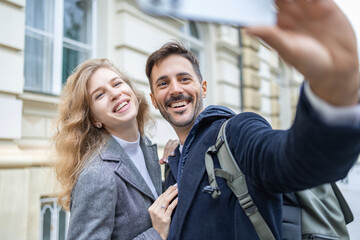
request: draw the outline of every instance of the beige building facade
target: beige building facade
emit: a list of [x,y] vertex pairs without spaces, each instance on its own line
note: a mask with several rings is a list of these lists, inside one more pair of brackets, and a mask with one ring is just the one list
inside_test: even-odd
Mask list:
[[[215,24],[190,22],[177,19],[154,18],[145,14],[139,10],[135,0],[0,0],[0,158],[0,240],[51,239],[64,239],[68,216],[58,205],[54,196],[56,182],[52,170],[51,137],[55,130],[54,121],[57,115],[58,97],[65,79],[76,65],[87,58],[108,58],[127,74],[139,89],[145,92],[149,100],[149,88],[144,68],[148,55],[169,40],[179,39],[199,57],[203,77],[208,83],[208,94],[204,105],[218,104],[228,106],[236,112],[254,111],[262,115],[276,128],[282,129],[290,126],[298,96],[298,87],[302,79],[293,69],[288,67],[279,57],[264,44],[245,35],[237,27]],[[158,112],[151,106],[151,110],[157,125],[150,133],[152,140],[158,144],[160,154],[167,139],[177,137],[169,124],[163,120]]]

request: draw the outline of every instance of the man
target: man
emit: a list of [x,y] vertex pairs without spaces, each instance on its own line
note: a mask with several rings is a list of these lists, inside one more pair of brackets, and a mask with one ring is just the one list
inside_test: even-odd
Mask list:
[[178,204],[170,226],[169,239],[259,239],[254,227],[239,205],[236,198],[222,178],[217,179],[221,194],[216,200],[202,190],[208,184],[208,177],[205,171],[204,156],[208,147],[214,144],[220,127],[225,120],[231,118],[226,128],[227,139],[231,150],[240,168],[245,175],[249,191],[262,216],[276,239],[282,239],[282,199],[279,193],[290,192],[313,187],[317,185],[338,180],[344,178],[356,160],[360,151],[359,94],[359,66],[355,36],[347,19],[332,0],[277,0],[278,22],[276,26],[246,29],[249,34],[259,37],[279,52],[280,56],[302,73],[307,81],[302,88],[296,116],[293,126],[287,131],[273,130],[263,118],[253,113],[242,113],[235,116],[228,108],[217,106],[209,106],[204,111],[202,99],[206,96],[207,84],[202,78],[196,57],[176,42],[166,44],[147,59],[146,72],[151,88],[151,97],[153,104],[173,127],[179,138],[181,144],[174,157],[169,160],[170,171],[167,181],[168,185],[178,183]]

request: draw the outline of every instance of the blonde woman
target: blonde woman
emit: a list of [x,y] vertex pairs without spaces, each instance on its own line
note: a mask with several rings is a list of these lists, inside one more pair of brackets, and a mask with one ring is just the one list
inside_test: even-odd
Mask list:
[[93,59],[83,62],[68,79],[62,93],[59,108],[58,130],[54,138],[55,147],[58,160],[55,167],[56,173],[62,189],[58,197],[62,206],[70,210],[70,221],[68,231],[68,240],[77,239],[166,239],[169,229],[171,214],[177,203],[177,186],[172,186],[162,194],[160,168],[157,162],[157,148],[145,136],[144,127],[150,118],[148,106],[143,95],[135,90],[128,78],[106,59]]

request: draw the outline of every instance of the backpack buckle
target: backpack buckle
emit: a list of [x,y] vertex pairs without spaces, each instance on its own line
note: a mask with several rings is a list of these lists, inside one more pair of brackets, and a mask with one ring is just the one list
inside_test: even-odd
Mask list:
[[208,185],[206,186],[202,189],[202,192],[206,193],[211,194],[215,191],[219,193],[220,196],[221,193],[218,187],[216,187],[216,188],[209,185]]
[[251,197],[247,192],[244,196],[238,198],[239,202],[248,217],[249,216],[253,214],[253,213],[257,211],[257,208],[253,201]]
[[217,140],[214,146],[215,146],[215,153],[217,153],[218,152],[220,148],[223,144],[225,142],[223,136],[220,136]]

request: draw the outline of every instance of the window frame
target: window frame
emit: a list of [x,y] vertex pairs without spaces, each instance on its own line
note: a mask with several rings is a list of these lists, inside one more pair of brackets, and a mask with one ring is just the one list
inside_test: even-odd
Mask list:
[[[91,0],[91,7],[89,10],[89,29],[88,33],[89,43],[84,43],[65,37],[63,32],[64,24],[64,0],[55,0],[53,4],[54,12],[53,19],[50,20],[53,22],[53,33],[37,29],[27,25],[25,25],[25,29],[31,32],[24,35],[29,36],[33,32],[40,34],[41,36],[52,37],[53,42],[52,43],[51,70],[52,72],[49,80],[45,76],[40,88],[37,89],[32,87],[26,86],[26,76],[24,71],[24,77],[25,81],[24,88],[25,91],[33,92],[42,94],[59,95],[61,92],[63,85],[63,56],[63,47],[72,48],[80,53],[87,53],[89,58],[94,58],[96,55],[96,33],[97,27],[96,23],[97,17],[97,4],[98,0]],[[57,9],[62,9],[62,11],[57,11]],[[24,51],[24,56],[26,53],[26,48]],[[44,71],[43,75],[47,75]]]
[[[185,25],[181,28],[181,39],[184,43],[185,46],[190,50],[194,49],[195,50],[199,52],[198,60],[200,64],[200,69],[202,69],[202,62],[205,48],[205,44],[203,38],[203,34],[202,29],[197,22],[191,21],[187,21]],[[198,38],[192,35],[191,32],[190,28],[190,24],[194,24],[197,30],[198,34]]]
[[59,221],[60,211],[64,211],[65,213],[65,227],[64,232],[65,240],[67,234],[69,223],[70,216],[70,212],[69,211],[65,211],[57,202],[57,198],[55,197],[42,197],[40,200],[40,207],[39,228],[39,240],[43,240],[43,233],[44,215],[47,209],[49,209],[51,214],[50,233],[50,240],[58,240],[59,232],[60,231],[59,226]]

